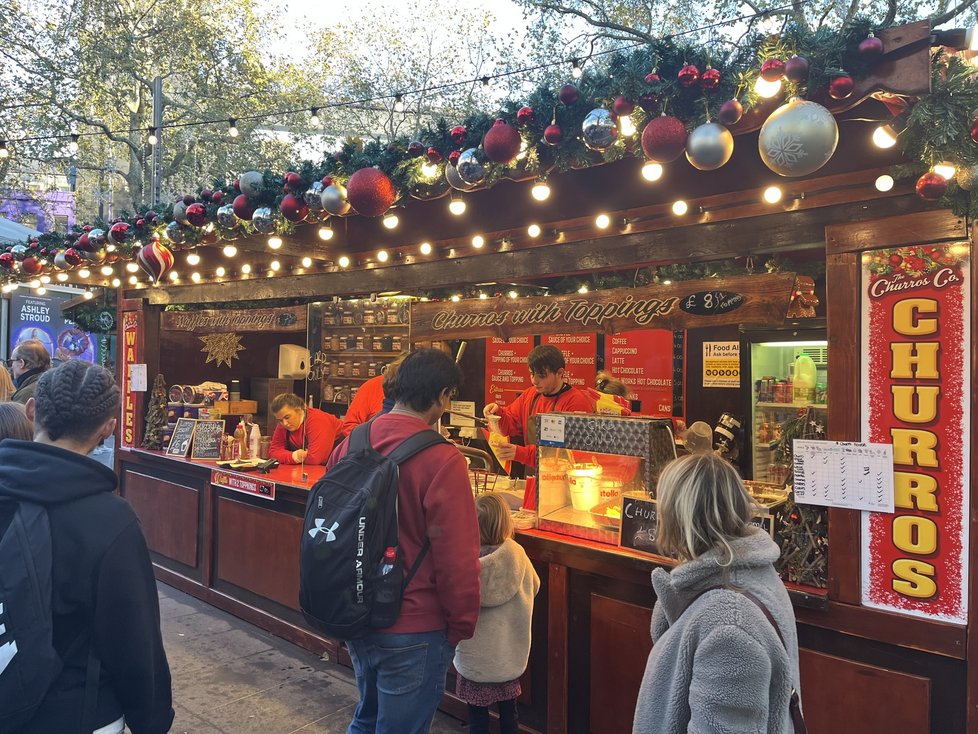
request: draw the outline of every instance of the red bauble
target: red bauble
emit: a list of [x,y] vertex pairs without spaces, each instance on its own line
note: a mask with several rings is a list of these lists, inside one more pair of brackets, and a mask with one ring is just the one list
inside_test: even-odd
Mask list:
[[187,207],[185,215],[188,221],[192,226],[201,227],[207,223],[207,214],[205,206],[201,203],[193,203]]
[[574,84],[565,84],[559,89],[558,96],[560,102],[566,106],[571,106],[577,103],[580,97],[579,89]]
[[865,61],[870,62],[874,61],[883,55],[884,50],[882,40],[871,34],[859,44],[858,49],[859,55]]
[[707,68],[700,77],[699,85],[704,92],[713,92],[718,88],[721,82],[721,77],[720,73],[717,69]]
[[545,129],[543,136],[545,142],[550,145],[556,145],[561,141],[563,133],[559,125],[553,123]]
[[451,138],[455,145],[462,145],[465,139],[467,132],[466,128],[463,126],[453,126],[449,132]]
[[303,198],[294,195],[290,193],[285,195],[280,203],[280,210],[284,218],[292,222],[300,222],[309,214],[309,208]]
[[919,197],[925,200],[933,202],[939,200],[945,193],[947,189],[947,181],[941,176],[933,172],[927,172],[920,177],[916,183],[916,192]]
[[443,159],[441,152],[437,148],[433,147],[429,147],[426,152],[426,156],[429,162],[433,164],[439,164]]
[[784,73],[785,77],[790,81],[797,84],[803,82],[808,79],[809,73],[809,61],[804,57],[794,55],[785,64]]
[[15,265],[15,260],[13,255],[9,252],[5,252],[0,255],[0,267],[6,270],[12,270]]
[[86,252],[93,252],[96,248],[91,243],[89,233],[85,231],[77,240],[75,244],[76,248]]
[[680,156],[685,148],[687,137],[687,132],[683,122],[674,117],[662,115],[651,120],[645,128],[642,135],[642,147],[647,157],[659,163],[671,162]]
[[287,172],[284,177],[284,182],[287,187],[293,190],[297,190],[302,185],[301,176],[295,172]]
[[778,58],[769,58],[762,63],[760,70],[760,77],[769,82],[774,82],[780,80],[784,75],[786,66],[784,61]]
[[660,75],[655,71],[653,71],[646,75],[644,78],[645,83],[650,84],[657,83],[661,81]]
[[334,179],[330,176],[325,176],[320,180],[324,189],[334,184]]
[[743,107],[738,99],[734,98],[727,101],[722,104],[719,111],[718,116],[719,121],[725,125],[733,125],[740,121],[744,112]]
[[80,264],[83,258],[76,248],[68,248],[63,253],[65,262],[72,266],[76,266]]
[[89,232],[93,229],[93,225],[84,225],[82,228],[83,232]]
[[371,217],[377,217],[382,215],[387,211],[397,198],[395,187],[389,177],[383,172],[376,168],[364,168],[355,172],[350,178],[347,184],[347,198],[349,203],[359,214]]
[[251,203],[248,197],[244,194],[240,194],[232,201],[232,208],[233,212],[238,219],[250,221],[253,216],[255,208]]
[[634,109],[635,103],[631,100],[623,96],[618,96],[615,100],[612,106],[614,114],[619,117],[630,115]]
[[235,190],[240,191],[240,180],[241,179],[237,178],[233,181],[232,185]]
[[30,275],[35,275],[40,273],[43,268],[39,259],[34,256],[26,256],[21,263],[21,267],[24,272]]
[[526,106],[522,106],[518,111],[516,115],[517,122],[522,125],[526,125],[534,121],[535,117],[535,113],[532,107]]
[[681,87],[688,88],[694,85],[699,79],[700,73],[697,67],[691,64],[686,64],[679,70],[677,77]]
[[449,163],[454,167],[456,165],[461,155],[461,151],[455,150],[449,153],[448,158]]
[[970,136],[973,142],[978,143],[978,118],[972,124],[970,131]]
[[854,82],[851,76],[845,75],[836,77],[829,83],[828,91],[830,96],[838,101],[846,98],[851,95],[854,87]]
[[197,199],[192,195],[188,194],[183,197],[183,203],[188,206],[194,203]]
[[213,195],[213,191],[209,189],[203,189],[199,195],[200,199],[204,202],[210,202]]
[[223,200],[223,192],[218,190],[211,193],[211,203],[217,205],[221,205]]
[[502,119],[497,119],[493,125],[483,138],[483,148],[490,161],[498,164],[507,165],[513,162],[520,151],[521,139],[518,131]]
[[138,218],[135,223],[136,227],[140,229],[144,227],[146,223],[144,219],[142,218]]
[[413,141],[409,143],[407,149],[407,153],[412,157],[419,157],[424,153],[425,149],[424,145],[419,141]]

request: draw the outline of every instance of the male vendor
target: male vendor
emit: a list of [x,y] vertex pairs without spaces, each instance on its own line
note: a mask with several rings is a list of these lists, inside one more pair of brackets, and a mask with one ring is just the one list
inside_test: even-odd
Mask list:
[[339,419],[329,413],[306,406],[302,398],[292,393],[283,393],[275,397],[271,402],[269,407],[279,425],[275,428],[270,447],[270,458],[276,459],[282,464],[325,464],[332,450],[340,423]]
[[522,437],[525,445],[521,446],[506,444],[493,446],[497,457],[502,461],[516,460],[528,466],[536,466],[536,421],[532,419],[536,414],[558,412],[577,412],[594,413],[595,407],[587,393],[567,383],[566,362],[562,352],[552,345],[540,345],[531,350],[527,359],[532,387],[528,388],[512,403],[502,407],[495,403],[485,405],[484,416],[494,423],[497,418],[499,422],[498,432],[504,435]]

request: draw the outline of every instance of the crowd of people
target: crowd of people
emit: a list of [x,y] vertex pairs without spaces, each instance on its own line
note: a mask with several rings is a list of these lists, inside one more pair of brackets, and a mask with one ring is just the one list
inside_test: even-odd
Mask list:
[[[29,510],[49,524],[51,629],[48,641],[57,663],[42,687],[34,686],[35,702],[24,701],[18,726],[3,727],[5,712],[4,669],[28,662],[26,651],[4,647],[4,615],[16,612],[0,597],[0,731],[118,734],[127,726],[135,734],[168,732],[174,718],[169,669],[161,637],[159,605],[149,552],[134,511],[116,492],[117,475],[87,455],[115,430],[121,395],[110,372],[98,366],[74,360],[52,369],[43,345],[19,344],[10,358],[11,375],[0,369],[0,548],[7,549]],[[496,706],[502,733],[517,732],[520,679],[529,659],[534,598],[541,581],[515,536],[509,507],[497,494],[483,494],[474,502],[464,456],[446,441],[400,464],[397,480],[397,532],[405,567],[416,566],[403,589],[399,615],[393,625],[346,641],[361,698],[347,732],[427,732],[443,693],[450,664],[457,670],[455,694],[468,705],[471,733],[489,732],[489,707]],[[792,733],[791,703],[799,688],[797,640],[791,602],[773,566],[779,547],[750,523],[755,508],[735,468],[712,452],[681,457],[664,469],[658,482],[659,550],[678,562],[671,572],[659,567],[653,573],[652,647],[634,715],[635,734],[731,731]],[[451,357],[438,349],[418,349],[407,355],[365,395],[356,415],[369,421],[372,448],[386,455],[407,438],[438,423],[461,383],[461,372]],[[522,438],[523,446],[507,448],[509,458],[534,466],[534,415],[557,410],[594,411],[587,394],[569,384],[563,355],[551,345],[532,349],[528,362],[532,386],[509,405],[487,404],[484,414],[505,434]],[[328,472],[347,455],[350,426],[285,394],[270,405],[279,425],[271,444],[281,463],[324,462]]]

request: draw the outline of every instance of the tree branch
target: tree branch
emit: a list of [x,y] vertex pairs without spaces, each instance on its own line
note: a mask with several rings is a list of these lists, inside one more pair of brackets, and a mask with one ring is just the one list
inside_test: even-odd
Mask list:
[[932,27],[940,25],[949,21],[974,5],[978,0],[965,0],[954,8],[940,15],[929,18]]
[[[888,5],[887,12],[880,27],[884,29],[890,27],[894,21],[897,10],[897,5],[896,0],[888,0]],[[857,1],[858,0],[853,0],[854,7]],[[854,8],[851,12],[855,12]]]
[[650,44],[656,42],[656,38],[650,34],[625,25],[608,21],[602,21],[579,10],[548,2],[543,2],[536,0],[531,0],[532,5],[546,11],[554,12],[559,14],[576,16],[582,19],[590,25],[599,28],[616,31],[626,34],[630,37]]

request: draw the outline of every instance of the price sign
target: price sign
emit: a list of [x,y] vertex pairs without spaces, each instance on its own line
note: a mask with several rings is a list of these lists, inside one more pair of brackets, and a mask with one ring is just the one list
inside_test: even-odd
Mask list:
[[198,420],[192,443],[191,458],[212,460],[221,458],[221,444],[225,430],[225,424],[223,420]]
[[686,296],[680,303],[681,310],[692,315],[709,316],[728,313],[737,309],[745,303],[745,297],[740,293],[716,290],[718,291],[699,291]]
[[656,553],[657,521],[658,521],[656,501],[643,495],[639,496],[624,495],[622,499],[622,510],[620,540],[621,547],[652,553]]
[[185,418],[178,419],[165,453],[172,456],[185,457],[189,454],[197,422],[196,420]]

